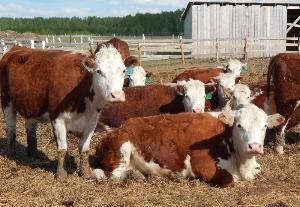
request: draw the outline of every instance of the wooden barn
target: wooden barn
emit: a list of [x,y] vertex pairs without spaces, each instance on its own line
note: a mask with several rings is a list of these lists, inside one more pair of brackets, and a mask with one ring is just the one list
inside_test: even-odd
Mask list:
[[192,55],[202,57],[238,57],[247,55],[247,57],[269,57],[281,52],[285,52],[289,46],[297,46],[300,35],[300,0],[222,0],[195,0],[193,1],[188,1],[188,4],[182,15],[182,19],[184,22],[184,38],[194,40],[191,42],[192,48]]

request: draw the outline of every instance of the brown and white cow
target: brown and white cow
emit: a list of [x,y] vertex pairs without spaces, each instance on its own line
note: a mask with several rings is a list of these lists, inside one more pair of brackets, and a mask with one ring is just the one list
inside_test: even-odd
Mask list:
[[53,50],[45,50],[22,48],[13,48],[3,57],[0,64],[1,102],[5,117],[6,127],[6,131],[11,154],[15,155],[16,129],[16,113],[18,113],[26,119],[26,125],[28,148],[28,154],[33,155],[37,150],[36,136],[37,120],[51,121],[54,135],[57,141],[58,157],[57,178],[64,179],[67,175],[65,168],[65,159],[67,152],[67,131],[79,132],[82,136],[79,145],[79,149],[81,158],[80,169],[80,174],[84,175],[89,172],[88,157],[91,139],[99,117],[99,112],[107,102],[116,102],[125,101],[125,95],[122,89],[124,78],[125,67],[120,54],[115,48],[103,46],[96,54],[94,60],[82,54],[75,54],[67,51]]
[[[255,84],[254,84],[249,87],[249,86],[242,84],[236,84],[233,91],[232,96],[232,108],[235,109],[239,107],[241,105],[246,105],[252,103],[256,105],[258,107],[264,110],[265,110],[266,106],[265,104],[266,94],[266,83],[262,82],[259,83]],[[270,96],[269,97],[271,105],[269,112],[271,114],[277,113],[276,112],[276,104],[274,95],[274,91],[273,88],[270,92]]]
[[128,119],[134,117],[141,117],[157,115],[165,113],[171,113],[171,114],[183,112],[203,112],[205,105],[205,93],[209,90],[215,90],[211,87],[205,87],[203,83],[197,80],[190,80],[188,81],[181,81],[177,83],[175,87],[159,85],[148,85],[141,87],[136,87],[124,88],[126,99],[126,101],[121,103],[115,103],[105,106],[102,111],[99,122],[112,127],[118,127]]
[[265,109],[268,111],[270,110],[271,100],[270,96],[271,94],[271,81],[274,86],[275,99],[276,103],[276,108],[277,112],[283,115],[286,119],[285,124],[278,129],[276,137],[277,143],[276,149],[281,155],[283,152],[283,147],[285,143],[285,130],[295,126],[300,123],[300,54],[286,54],[282,53],[272,58],[269,65],[267,79],[267,96],[266,103],[269,107]]
[[[285,119],[278,114],[267,116],[265,112],[255,106],[250,104],[243,107],[236,111],[231,112],[229,116],[219,113],[219,119],[214,117],[208,113],[184,113],[173,115],[164,115],[141,118],[133,118],[124,123],[120,128],[106,135],[100,142],[96,150],[96,157],[100,168],[95,171],[95,175],[97,179],[103,179],[107,176],[117,179],[126,179],[130,171],[138,171],[144,175],[152,175],[168,177],[176,175],[182,176],[188,178],[196,178],[219,185],[224,187],[233,185],[234,181],[245,180],[253,180],[262,169],[256,160],[255,155],[259,154],[263,154],[263,146],[266,129],[274,127],[282,122]],[[227,121],[225,122],[231,126],[226,125],[218,119]]]
[[223,72],[223,68],[192,68],[194,69],[186,70],[175,77],[172,81],[172,83],[176,83],[178,81],[186,80],[186,81],[190,79],[199,80],[206,84],[206,83],[210,82],[213,78],[217,76],[221,73]]
[[[197,69],[184,71],[184,72],[178,75],[172,82],[180,80],[185,80],[190,78],[195,80],[199,80],[205,83],[210,83],[208,82],[216,81],[217,83],[217,91],[212,95],[212,99],[208,101],[206,101],[206,108],[211,110],[215,110],[220,107],[221,108],[225,107],[227,103],[231,98],[231,95],[235,84],[239,82],[241,79],[241,77],[236,75],[236,73],[232,72],[227,68],[228,73],[223,73],[224,69],[220,68]],[[232,69],[232,71],[238,71],[233,69]],[[234,64],[232,67],[235,66]]]
[[125,76],[124,87],[143,86],[145,85],[146,78],[152,76],[152,73],[148,72],[145,71],[143,67],[140,66],[138,58],[133,56],[130,56],[130,52],[128,44],[124,41],[118,38],[115,38],[115,37],[107,41],[100,44],[97,43],[97,47],[96,48],[95,53],[98,52],[102,45],[106,45],[107,46],[111,45],[117,49],[120,53],[126,67],[126,72],[127,74],[127,70],[131,70],[131,72]]

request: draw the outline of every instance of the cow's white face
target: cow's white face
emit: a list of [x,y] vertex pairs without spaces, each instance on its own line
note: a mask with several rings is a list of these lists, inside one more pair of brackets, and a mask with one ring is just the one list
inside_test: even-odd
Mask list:
[[263,147],[266,130],[268,128],[272,128],[284,122],[284,118],[280,115],[276,114],[268,116],[264,111],[260,109],[256,106],[252,104],[242,106],[238,111],[234,111],[233,136],[233,140],[235,148],[238,152],[240,156],[245,157],[251,157],[257,154],[263,154]]
[[186,112],[195,112],[197,113],[204,112],[205,106],[205,84],[198,80],[190,80],[188,81],[178,81],[177,84],[179,89],[178,92],[182,95],[184,96],[182,101]]
[[220,75],[214,78],[217,82],[217,87],[219,103],[222,105],[224,105],[225,104],[227,100],[231,99],[232,95],[232,92],[235,86],[235,79],[236,79],[235,75],[234,75],[230,73],[221,73]]
[[230,60],[226,63],[224,65],[226,72],[229,73],[234,74],[235,77],[239,77],[243,69],[246,68],[247,64],[245,63],[243,63],[236,59],[232,59]]
[[133,73],[129,78],[129,87],[140,86],[145,86],[146,76],[146,72],[143,67],[139,66],[135,66],[134,68],[133,66]]
[[251,93],[250,89],[247,85],[241,84],[236,84],[233,91],[232,105],[234,109],[241,105],[245,105],[250,104],[251,100]]
[[123,88],[125,73],[125,66],[118,50],[111,46],[105,47],[107,46],[103,46],[96,55],[96,59],[95,60],[96,64],[96,68],[93,72],[93,83],[95,87],[95,93],[98,93],[108,101],[111,102],[116,102],[125,101],[125,94],[122,88]]

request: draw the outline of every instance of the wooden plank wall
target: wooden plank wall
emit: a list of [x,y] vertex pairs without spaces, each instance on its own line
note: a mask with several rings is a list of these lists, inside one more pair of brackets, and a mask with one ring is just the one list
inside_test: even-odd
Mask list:
[[[269,57],[281,52],[285,51],[286,45],[285,40],[266,40],[264,39],[281,38],[286,38],[287,10],[286,6],[280,5],[269,6],[237,4],[238,5],[228,4],[224,4],[224,5],[216,3],[207,4],[203,4],[191,6],[190,10],[185,20],[185,24],[191,24],[191,30],[184,30],[188,33],[192,32],[191,38],[195,40],[206,39],[219,39],[219,50],[221,57],[225,57],[234,56],[239,57],[243,53],[244,41],[246,37],[253,40],[249,44],[251,51],[248,57]],[[200,42],[195,42],[193,53],[195,56],[208,57],[216,57],[211,54],[216,54],[216,41]],[[222,38],[231,39],[231,40],[222,41]]]

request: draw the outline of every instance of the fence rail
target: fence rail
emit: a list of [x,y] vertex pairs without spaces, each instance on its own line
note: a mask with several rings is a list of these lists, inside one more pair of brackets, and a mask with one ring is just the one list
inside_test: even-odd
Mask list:
[[[300,53],[300,37],[284,38],[257,38],[231,39],[227,38],[207,39],[182,39],[181,37],[161,38],[153,38],[149,39],[144,36],[140,39],[131,37],[120,37],[129,44],[129,48],[133,55],[138,55],[142,61],[169,59],[175,59],[180,58],[184,64],[185,58],[220,58],[237,57],[247,59],[253,57],[270,57],[281,52],[289,52]],[[75,35],[68,36],[54,36],[50,37],[46,36],[41,36],[38,40],[33,40],[29,38],[18,39],[12,38],[1,38],[0,53],[4,53],[8,49],[14,45],[20,43],[24,46],[34,48],[41,48],[45,49],[52,48],[76,51],[81,52],[87,52],[91,47],[95,47],[95,42],[103,42],[108,40],[112,37],[89,36]],[[294,51],[286,51],[286,47],[292,47]]]

